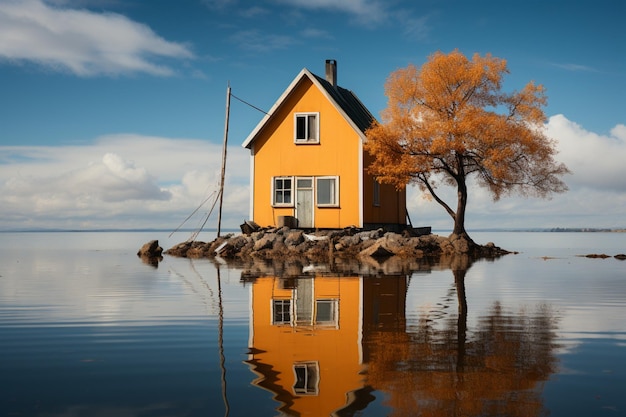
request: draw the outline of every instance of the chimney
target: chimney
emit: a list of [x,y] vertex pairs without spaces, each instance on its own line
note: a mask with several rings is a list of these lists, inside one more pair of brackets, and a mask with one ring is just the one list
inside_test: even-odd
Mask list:
[[325,77],[328,82],[335,88],[337,87],[337,61],[335,60],[328,59],[326,60],[325,71]]

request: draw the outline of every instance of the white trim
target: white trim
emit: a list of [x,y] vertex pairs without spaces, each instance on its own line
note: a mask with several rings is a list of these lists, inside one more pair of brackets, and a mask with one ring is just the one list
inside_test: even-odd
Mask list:
[[[296,361],[292,366],[294,381],[292,388],[293,393],[297,396],[315,396],[319,395],[320,369],[318,361]],[[295,368],[304,368],[306,376],[304,380],[305,381],[305,385],[303,389],[296,389],[296,385],[298,381],[298,376]],[[310,367],[314,370],[315,375],[314,386],[309,388],[308,382],[312,379],[308,375]]]
[[[271,206],[274,207],[286,208],[290,208],[295,206],[295,195],[294,191],[295,187],[295,176],[289,176],[279,175],[271,177]],[[277,179],[281,179],[285,180],[287,179],[291,181],[290,194],[290,203],[275,203],[275,184]],[[285,191],[285,188],[282,189]]]
[[[248,303],[249,313],[249,329],[248,344],[248,348],[254,347],[254,311],[253,307],[254,303],[254,293],[253,289],[254,285],[249,285],[249,299]],[[253,355],[249,353],[248,356],[248,360],[253,360]]]
[[[270,322],[272,326],[284,326],[286,325],[293,326],[295,322],[294,318],[295,306],[295,301],[291,298],[271,298],[270,301],[271,314],[270,318]],[[281,306],[285,302],[289,302],[289,321],[283,321],[285,320],[277,321],[275,319],[275,302],[281,302]]]
[[[314,323],[316,327],[327,328],[332,328],[339,329],[339,298],[316,298],[314,307],[315,309],[314,319]],[[322,321],[318,320],[319,306],[320,303],[326,303],[330,304],[331,310],[331,320],[327,321]]]
[[359,286],[358,290],[359,298],[358,310],[359,314],[358,321],[358,333],[357,342],[358,356],[359,358],[358,363],[363,365],[363,309],[364,311],[363,305],[364,301],[363,300],[364,295],[363,292],[363,276],[361,275],[358,280]]
[[364,175],[363,166],[363,145],[365,138],[360,138],[358,146],[358,185],[359,217],[358,221],[359,221],[358,227],[362,228],[364,224],[364,211],[363,179]]
[[321,84],[315,76],[307,70],[305,69],[307,74],[313,83],[322,93],[349,124],[362,140],[366,140],[366,136],[348,115],[344,111],[341,107]]
[[[294,129],[294,143],[298,145],[307,144],[320,144],[320,112],[295,112],[293,117]],[[308,116],[315,116],[315,137],[312,139],[298,139],[298,130],[297,121],[299,117],[306,117],[306,126],[308,126]]]
[[310,72],[304,68],[292,81],[290,84],[273,105],[271,109],[267,113],[248,136],[242,145],[244,148],[249,148],[252,142],[260,131],[275,112],[291,93],[304,76],[308,73],[309,78],[315,78],[310,76]]
[[354,122],[343,110],[318,80],[308,69],[304,68],[293,80],[287,88],[281,95],[268,112],[249,135],[243,143],[242,146],[246,148],[250,148],[252,143],[258,134],[276,111],[283,103],[305,76],[309,78],[309,79],[342,116],[364,142],[367,136],[360,130]]
[[[298,206],[298,190],[311,190],[311,205],[310,209],[311,213],[311,227],[315,227],[315,203],[316,199],[315,190],[315,176],[294,176],[294,215],[296,219],[300,219],[299,215]],[[298,180],[302,179],[306,180],[309,179],[311,180],[311,187],[298,187]]]
[[249,209],[249,220],[254,221],[254,210],[255,180],[254,170],[255,166],[255,160],[254,153],[255,151],[253,143],[250,148],[250,175],[249,177],[250,185],[249,200],[250,198]]
[[[314,188],[315,198],[315,205],[320,208],[331,207],[340,207],[340,200],[339,202],[340,194],[340,183],[339,176],[315,176],[314,178],[315,190]],[[318,200],[318,184],[319,180],[330,180],[328,179],[334,180],[334,203],[320,203]]]

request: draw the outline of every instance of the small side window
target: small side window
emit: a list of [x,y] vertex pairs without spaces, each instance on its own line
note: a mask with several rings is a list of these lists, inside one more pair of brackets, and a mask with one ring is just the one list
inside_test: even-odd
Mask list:
[[380,183],[375,179],[374,178],[373,185],[373,205],[376,206],[380,206]]

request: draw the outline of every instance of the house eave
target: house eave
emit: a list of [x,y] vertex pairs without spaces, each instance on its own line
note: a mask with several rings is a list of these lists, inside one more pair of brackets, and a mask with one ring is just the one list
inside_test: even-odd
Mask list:
[[242,147],[250,149],[253,142],[266,124],[270,120],[277,110],[295,89],[296,87],[307,74],[308,72],[309,78],[314,78],[308,70],[305,67],[293,80],[273,105],[266,115],[261,120],[251,132],[242,144]]
[[366,141],[366,135],[348,115],[321,83],[315,75],[311,73],[308,69],[304,68],[293,80],[277,100],[269,111],[257,125],[243,142],[242,147],[251,149],[252,144],[264,127],[270,120],[276,112],[305,77],[309,79],[335,108],[350,125],[362,141]]

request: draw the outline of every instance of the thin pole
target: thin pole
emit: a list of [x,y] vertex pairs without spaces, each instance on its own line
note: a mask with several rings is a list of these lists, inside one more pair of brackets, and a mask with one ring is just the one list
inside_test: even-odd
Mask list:
[[224,134],[223,144],[222,161],[221,173],[220,192],[220,202],[219,207],[218,218],[217,237],[220,237],[221,229],[222,208],[223,204],[224,188],[226,166],[227,146],[228,138],[229,120],[231,89],[230,85],[228,82],[226,101],[225,121]]
[[230,408],[227,396],[227,391],[226,368],[225,362],[223,332],[224,334],[224,310],[223,305],[221,284],[220,267],[217,265],[217,282],[218,288],[219,310],[218,344],[219,348],[221,373],[222,391],[222,396],[225,408],[225,417],[229,415]]

